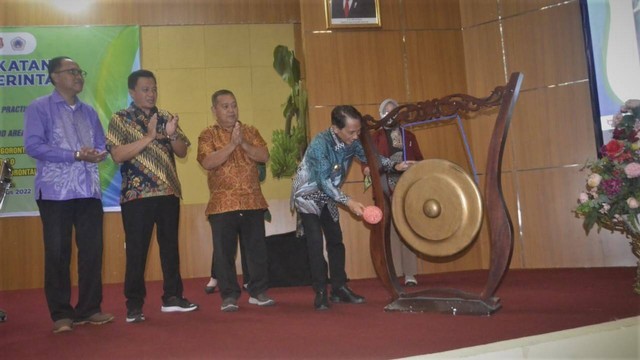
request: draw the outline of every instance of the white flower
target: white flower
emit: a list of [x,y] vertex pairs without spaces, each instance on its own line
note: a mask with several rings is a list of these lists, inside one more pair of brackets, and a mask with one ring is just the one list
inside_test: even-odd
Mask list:
[[591,173],[593,174],[590,174],[587,180],[587,183],[589,187],[593,188],[597,187],[600,183],[602,179],[602,178],[599,174],[595,173]]
[[637,199],[633,197],[629,197],[626,201],[629,208],[634,209],[638,208],[640,205],[640,204]]
[[611,206],[607,203],[603,203],[602,207],[599,211],[600,213],[605,214],[609,211],[610,207]]

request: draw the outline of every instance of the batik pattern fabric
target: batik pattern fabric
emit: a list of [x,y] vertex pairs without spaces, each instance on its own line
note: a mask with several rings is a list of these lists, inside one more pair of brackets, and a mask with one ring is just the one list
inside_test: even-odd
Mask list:
[[[334,222],[339,220],[338,204],[346,205],[350,198],[341,189],[354,157],[363,163],[367,162],[363,147],[358,139],[349,145],[340,140],[330,128],[318,134],[312,141],[307,149],[304,157],[298,168],[292,184],[291,207],[300,213],[320,215],[323,208],[326,204]],[[392,171],[396,163],[385,157],[379,157],[383,168],[387,172]],[[298,234],[302,236],[302,228],[299,223]]]
[[[176,168],[174,153],[169,138],[165,137],[160,139],[156,138],[138,154],[133,158],[122,163],[120,167],[122,179],[120,203],[143,198],[171,195],[181,197],[181,187]],[[158,124],[165,124],[173,117],[168,111],[153,108],[149,115],[132,103],[129,108],[117,112],[113,116],[109,124],[107,135],[107,145],[109,149],[113,146],[125,145],[136,141],[146,136],[149,122],[154,113],[158,113]],[[177,132],[179,139],[189,146],[190,142],[182,130],[178,127]]]
[[66,200],[82,198],[92,198],[101,199],[101,189],[98,168],[98,164],[84,161],[76,161],[73,154],[84,147],[95,149],[102,152],[105,148],[105,136],[98,115],[92,107],[82,102],[76,96],[74,107],[68,105],[65,100],[55,89],[51,94],[36,99],[27,107],[24,117],[24,144],[26,153],[36,160],[36,173],[34,185],[35,198],[45,200]]
[[[205,215],[219,214],[232,211],[243,210],[253,210],[268,209],[268,204],[261,191],[259,176],[258,164],[253,160],[238,145],[224,163],[214,169],[208,170],[207,181],[210,192],[209,202],[205,211]],[[198,139],[198,162],[202,163],[206,156],[223,148],[231,142],[231,131],[223,129],[218,123],[203,129]],[[253,146],[266,148],[266,143],[256,128],[250,125],[240,123],[243,139]]]

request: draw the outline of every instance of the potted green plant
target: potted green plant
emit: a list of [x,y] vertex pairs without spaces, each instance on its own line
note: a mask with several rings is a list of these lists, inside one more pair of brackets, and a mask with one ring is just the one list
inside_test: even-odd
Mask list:
[[297,166],[303,155],[307,145],[307,120],[308,114],[307,93],[303,86],[300,73],[300,63],[296,58],[293,50],[289,50],[287,46],[279,45],[274,48],[274,57],[273,68],[289,86],[291,91],[286,101],[283,105],[283,115],[285,119],[285,127],[274,131],[272,135],[272,148],[270,152],[270,168],[274,178],[292,177],[295,173]]

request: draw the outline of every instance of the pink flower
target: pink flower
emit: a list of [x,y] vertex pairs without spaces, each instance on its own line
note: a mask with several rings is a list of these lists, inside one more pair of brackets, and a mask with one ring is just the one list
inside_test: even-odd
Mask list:
[[582,191],[579,195],[579,201],[580,203],[584,203],[588,201],[589,199],[589,197],[587,193],[583,192]]
[[620,113],[615,114],[612,118],[608,120],[609,125],[610,125],[615,128],[621,121],[623,117],[623,114],[619,112]]
[[629,208],[634,209],[638,208],[640,205],[640,204],[637,199],[633,197],[629,197],[626,201]]
[[624,171],[628,178],[635,178],[640,176],[640,164],[634,162],[625,166]]

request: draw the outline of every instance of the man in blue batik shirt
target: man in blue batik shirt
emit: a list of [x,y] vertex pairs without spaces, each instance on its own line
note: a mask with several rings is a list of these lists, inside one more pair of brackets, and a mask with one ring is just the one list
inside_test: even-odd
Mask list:
[[[106,158],[104,132],[96,111],[90,106],[80,101],[77,96],[83,89],[85,73],[72,58],[58,57],[48,62],[48,74],[55,89],[51,94],[34,100],[26,109],[24,117],[24,144],[26,153],[37,161],[34,191],[43,227],[45,264],[45,293],[51,318],[54,322],[54,333],[72,330],[73,325],[89,323],[98,325],[113,321],[113,315],[101,313],[102,291],[103,213],[98,164]],[[78,301],[75,307],[70,306],[71,287],[70,280],[71,236],[74,227],[78,252]]]
[[[363,163],[367,162],[363,147],[358,139],[362,125],[362,116],[353,106],[343,105],[334,108],[331,114],[332,124],[330,128],[318,134],[311,142],[294,178],[291,197],[292,205],[298,213],[302,228],[299,228],[299,234],[304,233],[306,237],[311,271],[312,285],[315,292],[314,307],[318,310],[326,310],[330,307],[326,289],[327,275],[327,266],[323,252],[323,232],[326,240],[332,291],[330,301],[359,304],[366,300],[346,286],[347,277],[345,271],[345,251],[339,219],[338,204],[345,206],[357,216],[362,216],[365,206],[347,195],[340,188],[344,181],[354,157]],[[394,162],[387,158],[381,157],[382,168],[386,171],[405,171],[414,162]]]

